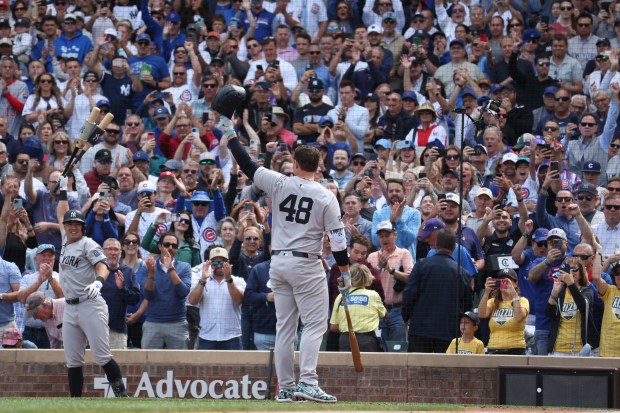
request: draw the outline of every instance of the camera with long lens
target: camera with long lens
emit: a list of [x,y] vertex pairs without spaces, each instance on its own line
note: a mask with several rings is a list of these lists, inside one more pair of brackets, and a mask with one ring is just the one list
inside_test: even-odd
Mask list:
[[501,102],[496,100],[489,100],[483,108],[483,112],[486,112],[490,114],[495,117],[499,117],[500,105],[501,107]]

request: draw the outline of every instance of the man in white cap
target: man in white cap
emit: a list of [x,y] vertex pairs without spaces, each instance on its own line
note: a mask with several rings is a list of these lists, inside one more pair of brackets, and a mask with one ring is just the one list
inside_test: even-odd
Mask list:
[[[227,250],[219,246],[210,250],[208,260],[202,265],[202,274],[200,279],[189,295],[189,303],[198,306],[200,310],[200,328],[198,350],[241,350],[241,310],[246,284],[243,278],[232,275],[232,265],[230,264]],[[219,315],[213,318],[214,313]],[[211,266],[212,272],[208,271]]]
[[380,327],[382,331],[382,341],[406,341],[406,332],[403,326],[401,311],[402,303],[402,294],[410,273],[413,268],[413,258],[407,249],[397,247],[396,243],[397,235],[395,226],[389,221],[381,221],[376,228],[376,232],[379,243],[380,249],[368,256],[368,262],[380,272],[380,280],[385,296],[385,305],[389,315],[380,321]]
[[468,215],[467,220],[465,224],[466,227],[471,228],[475,233],[482,223],[486,212],[486,208],[492,208],[493,204],[493,195],[490,189],[484,187],[480,187],[476,193],[474,199],[474,203],[477,209]]

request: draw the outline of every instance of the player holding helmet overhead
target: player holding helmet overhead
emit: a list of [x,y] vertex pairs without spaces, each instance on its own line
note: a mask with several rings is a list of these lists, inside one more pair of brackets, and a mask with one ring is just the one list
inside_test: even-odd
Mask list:
[[[322,250],[322,241],[325,231],[329,236],[333,252],[341,271],[344,284],[341,291],[347,292],[351,285],[349,271],[344,226],[341,219],[339,205],[334,194],[313,179],[319,164],[319,151],[314,147],[300,146],[294,152],[294,176],[289,177],[257,165],[251,160],[237,139],[229,117],[245,95],[243,89],[227,86],[218,93],[212,108],[222,114],[219,127],[229,139],[229,147],[241,169],[256,185],[270,195],[273,201],[272,223],[272,256],[270,272],[271,289],[274,293],[277,320],[275,350],[275,362],[279,385],[278,402],[289,402],[297,398],[329,403],[337,401],[336,397],[327,394],[319,387],[316,369],[321,341],[327,328],[328,308],[328,292],[325,274],[320,258]],[[294,341],[300,316],[304,327],[301,338],[299,362],[300,372],[299,382],[295,385],[294,364]]]
[[93,240],[84,236],[85,219],[79,210],[69,210],[67,199],[67,177],[60,177],[60,200],[57,210],[58,222],[62,222],[61,230],[62,244],[59,267],[61,286],[66,298],[66,307],[63,318],[62,329],[65,357],[67,362],[70,393],[71,397],[81,397],[83,385],[83,371],[85,348],[88,343],[97,364],[103,368],[113,391],[116,397],[127,397],[121,374],[120,368],[113,358],[109,348],[108,307],[99,292],[109,272],[102,248]]

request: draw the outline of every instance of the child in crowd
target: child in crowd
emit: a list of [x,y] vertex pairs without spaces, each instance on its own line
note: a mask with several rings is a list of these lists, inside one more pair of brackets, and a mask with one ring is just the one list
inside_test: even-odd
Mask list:
[[458,338],[453,339],[446,352],[449,354],[456,354],[456,345],[458,339],[458,354],[485,354],[485,350],[483,342],[475,337],[473,336],[478,329],[480,322],[478,315],[471,311],[468,311],[460,315],[460,330],[462,335],[460,339]]

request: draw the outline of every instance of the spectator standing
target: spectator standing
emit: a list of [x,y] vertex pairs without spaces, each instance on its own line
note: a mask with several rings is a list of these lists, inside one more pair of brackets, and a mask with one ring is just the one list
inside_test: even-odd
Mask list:
[[519,296],[517,274],[510,268],[501,270],[495,278],[488,278],[485,283],[485,288],[478,309],[479,316],[483,318],[490,318],[489,322],[490,334],[487,353],[493,354],[525,355],[525,346],[524,332],[529,310],[529,303],[527,299]]
[[67,13],[64,17],[62,25],[62,31],[59,37],[54,40],[54,48],[56,53],[56,57],[66,59],[72,57],[77,59],[81,62],[83,62],[87,53],[93,49],[93,45],[90,39],[83,34],[81,30],[77,30],[77,18],[73,13]]
[[380,323],[384,343],[388,341],[406,341],[407,334],[403,325],[402,307],[403,303],[403,291],[407,284],[409,275],[414,267],[411,255],[407,249],[397,247],[397,230],[390,221],[381,221],[376,228],[376,235],[379,241],[380,249],[368,255],[368,262],[380,272],[379,277],[385,296],[385,307],[387,311],[387,315]]
[[[232,275],[232,266],[229,261],[227,251],[223,248],[217,247],[210,250],[209,258],[203,265],[202,275],[196,286],[192,289],[189,299],[189,303],[198,306],[200,310],[201,327],[199,335],[198,350],[241,350],[241,305],[243,300],[246,283],[243,279]],[[213,268],[213,273],[209,276],[209,267]]]
[[159,243],[160,255],[146,260],[146,265],[140,269],[137,277],[141,282],[141,290],[149,305],[145,321],[143,325],[142,349],[165,349],[188,350],[189,333],[186,312],[185,300],[190,291],[191,269],[189,264],[179,261],[175,257],[179,241],[176,235],[170,231],[161,236]]
[[347,300],[352,326],[357,338],[360,351],[369,352],[378,352],[382,351],[381,341],[377,334],[380,319],[386,316],[387,312],[378,293],[372,290],[366,289],[373,283],[373,277],[368,267],[362,264],[353,264],[350,268],[352,288],[348,295],[341,294],[336,297],[330,321],[330,331],[340,332],[339,345],[340,351],[351,351],[348,330],[347,318],[344,313],[343,299]]
[[17,136],[23,122],[22,113],[26,101],[30,93],[26,84],[17,78],[16,71],[18,66],[14,60],[10,58],[2,58],[0,62],[0,115],[5,116],[8,123],[8,130],[11,135]]
[[275,346],[276,328],[276,316],[274,300],[274,294],[270,287],[269,279],[270,261],[265,261],[256,265],[251,269],[244,294],[244,305],[248,305],[252,306],[252,324],[254,332],[253,339],[253,343],[257,350],[268,350]]
[[403,300],[402,318],[408,327],[409,345],[408,352],[445,353],[453,339],[459,335],[459,314],[470,310],[472,306],[472,291],[470,285],[470,278],[466,271],[459,267],[452,257],[453,252],[456,247],[456,235],[452,230],[444,228],[436,232],[436,242],[431,242],[431,246],[437,250],[437,254],[421,261],[414,267],[402,296]]
[[133,269],[124,264],[120,263],[121,253],[121,244],[117,239],[109,238],[103,244],[103,250],[111,274],[103,285],[101,293],[107,304],[109,317],[108,321],[110,346],[111,349],[127,349],[128,336],[127,331],[127,307],[138,303],[140,299],[140,289],[135,277]]

